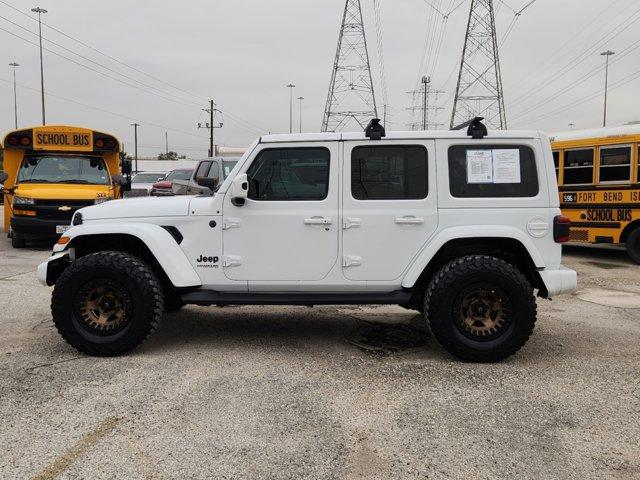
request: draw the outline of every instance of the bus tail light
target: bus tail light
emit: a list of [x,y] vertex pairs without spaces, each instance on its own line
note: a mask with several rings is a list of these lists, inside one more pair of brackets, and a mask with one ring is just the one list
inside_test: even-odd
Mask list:
[[571,222],[569,218],[563,215],[559,215],[554,218],[554,241],[557,243],[566,243],[570,241],[570,228]]

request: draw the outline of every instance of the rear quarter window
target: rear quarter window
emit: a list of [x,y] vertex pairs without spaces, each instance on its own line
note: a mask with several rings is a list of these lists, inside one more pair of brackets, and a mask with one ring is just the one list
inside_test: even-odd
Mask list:
[[539,193],[539,184],[534,150],[530,147],[521,145],[459,145],[450,147],[448,153],[450,194],[454,197],[459,198],[511,198],[534,197]]

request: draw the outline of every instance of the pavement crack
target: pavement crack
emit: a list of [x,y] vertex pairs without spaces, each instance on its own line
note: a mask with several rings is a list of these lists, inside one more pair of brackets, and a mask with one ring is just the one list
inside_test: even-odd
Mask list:
[[81,356],[76,356],[78,357],[74,357],[67,359],[62,360],[55,362],[41,364],[29,367],[26,368],[25,371],[30,373],[37,369],[56,365],[73,361],[86,358],[87,357]]

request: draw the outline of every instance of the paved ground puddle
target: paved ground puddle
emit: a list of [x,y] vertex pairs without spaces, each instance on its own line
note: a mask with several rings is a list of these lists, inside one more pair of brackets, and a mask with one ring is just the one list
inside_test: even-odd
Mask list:
[[640,309],[640,293],[594,288],[589,288],[578,291],[576,295],[581,300],[609,307]]
[[424,321],[421,316],[415,316],[416,321],[409,323],[383,323],[358,320],[355,328],[346,334],[346,340],[366,352],[384,355],[395,353],[405,350],[424,346],[427,342],[430,336],[423,324]]

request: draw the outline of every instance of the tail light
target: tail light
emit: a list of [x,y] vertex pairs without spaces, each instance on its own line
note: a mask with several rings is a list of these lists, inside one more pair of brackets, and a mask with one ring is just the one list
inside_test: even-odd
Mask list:
[[554,230],[553,228],[554,236],[554,241],[557,243],[566,243],[570,241],[570,226],[571,222],[569,218],[563,215],[559,215],[554,218]]

